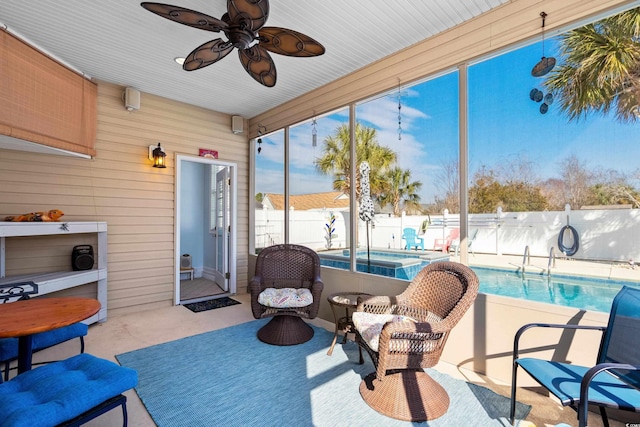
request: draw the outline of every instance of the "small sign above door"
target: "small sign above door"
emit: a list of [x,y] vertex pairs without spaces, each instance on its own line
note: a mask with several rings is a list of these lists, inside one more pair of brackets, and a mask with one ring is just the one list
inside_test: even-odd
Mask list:
[[212,158],[217,159],[218,157],[218,151],[215,150],[205,149],[200,148],[199,151],[199,156],[201,156],[207,158]]

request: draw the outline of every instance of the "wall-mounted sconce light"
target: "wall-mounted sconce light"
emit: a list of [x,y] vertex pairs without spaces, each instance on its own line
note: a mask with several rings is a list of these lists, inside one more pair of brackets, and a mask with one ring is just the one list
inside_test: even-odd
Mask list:
[[157,146],[151,145],[149,147],[149,159],[153,161],[153,167],[160,168],[166,168],[166,154],[162,148],[160,143],[158,143]]

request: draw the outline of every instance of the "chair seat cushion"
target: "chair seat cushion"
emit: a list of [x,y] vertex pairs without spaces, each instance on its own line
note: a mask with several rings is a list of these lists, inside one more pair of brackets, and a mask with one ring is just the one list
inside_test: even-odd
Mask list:
[[[83,323],[76,323],[71,325],[45,332],[35,334],[32,341],[33,351],[38,351],[77,337],[86,336],[88,332],[88,326]],[[18,338],[4,338],[0,340],[0,362],[10,361],[18,358]]]
[[354,312],[352,316],[352,320],[356,329],[366,343],[373,351],[378,352],[379,340],[382,329],[386,323],[393,322],[416,322],[416,320],[407,316],[388,314],[378,314],[363,312]]
[[[517,359],[518,364],[542,385],[557,397],[563,405],[577,405],[580,399],[580,387],[582,378],[589,368],[582,366],[531,358]],[[607,372],[602,372],[595,376],[590,387],[588,397],[590,402],[609,407],[640,412],[640,391],[630,386]]]
[[9,381],[0,384],[0,427],[38,426],[52,426],[70,420],[109,399],[137,385],[137,371],[121,366],[113,362],[84,353],[65,360],[45,365],[20,374]]
[[264,306],[276,308],[288,308],[305,307],[311,305],[313,302],[313,297],[309,289],[305,288],[283,288],[279,289],[273,288],[266,288],[258,295],[258,302]]

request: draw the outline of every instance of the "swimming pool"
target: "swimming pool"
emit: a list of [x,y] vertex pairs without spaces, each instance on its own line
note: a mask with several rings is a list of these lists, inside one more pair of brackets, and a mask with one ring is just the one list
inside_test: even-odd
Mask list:
[[[449,255],[439,252],[380,251],[381,250],[371,251],[367,254],[367,250],[356,250],[356,263],[357,271],[369,273],[387,277],[392,277],[400,279],[410,280],[425,266],[435,261],[449,260]],[[319,254],[321,265],[331,267],[348,270],[350,267],[350,250],[331,250],[317,253]]]
[[526,274],[509,270],[471,266],[480,281],[480,292],[563,306],[609,313],[614,298],[623,285],[640,288],[640,282],[604,279],[582,276]]
[[[542,274],[524,273],[514,270],[475,266],[471,266],[480,281],[480,292],[538,302],[609,313],[613,299],[623,285],[640,288],[640,282],[555,274],[549,276]],[[371,262],[368,266],[366,250],[358,250],[356,254],[357,260],[357,271],[406,280],[411,280],[425,266],[432,262],[450,259],[448,255],[438,252],[370,251]],[[349,250],[334,250],[319,253],[321,265],[349,270]]]

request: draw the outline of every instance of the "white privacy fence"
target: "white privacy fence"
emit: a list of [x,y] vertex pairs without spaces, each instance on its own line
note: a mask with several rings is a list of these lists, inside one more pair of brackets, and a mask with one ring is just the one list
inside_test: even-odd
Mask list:
[[[558,236],[563,226],[570,225],[578,231],[579,247],[573,258],[589,260],[616,261],[640,260],[640,209],[615,209],[611,210],[591,210],[532,212],[499,212],[492,214],[475,214],[469,216],[469,237],[472,250],[476,253],[504,255],[522,255],[528,245],[530,256],[548,257],[552,247],[560,257],[561,252],[558,248]],[[290,216],[290,242],[307,246],[319,251],[329,249],[329,224],[333,232],[330,237],[331,249],[346,248],[349,234],[350,212],[333,211],[335,221],[330,225],[330,211],[291,211]],[[419,229],[428,216],[411,216],[391,217],[387,215],[377,215],[369,230],[369,247],[380,249],[403,249],[406,243],[401,239],[403,228]],[[256,210],[255,223],[255,243],[257,248],[284,242],[284,211]],[[426,251],[433,249],[435,240],[445,238],[453,228],[459,228],[459,215],[430,215],[431,222],[423,236]],[[365,223],[359,221],[358,246],[362,248],[367,246]],[[567,234],[562,242],[571,247],[572,240]]]

